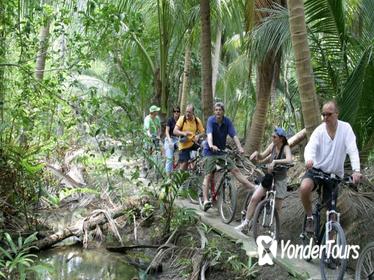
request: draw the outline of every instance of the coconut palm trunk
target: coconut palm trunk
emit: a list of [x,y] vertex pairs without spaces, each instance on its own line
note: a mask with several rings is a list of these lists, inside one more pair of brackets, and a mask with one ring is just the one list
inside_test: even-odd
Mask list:
[[216,87],[218,75],[220,57],[221,55],[221,48],[222,42],[221,44],[222,36],[222,23],[220,19],[218,19],[219,21],[217,28],[216,38],[215,43],[214,49],[214,53],[212,65],[212,90],[213,98],[215,97],[216,93]]
[[264,60],[257,68],[256,95],[256,107],[250,124],[250,128],[247,130],[247,134],[245,146],[245,150],[249,153],[251,153],[256,150],[259,150],[261,143],[262,138],[264,133],[266,121],[266,117],[271,94],[271,88],[274,75],[274,65],[275,59],[272,52],[267,54]]
[[308,43],[303,0],[288,0],[289,20],[290,23],[291,39],[294,52],[296,67],[296,73],[301,101],[302,111],[307,137],[309,138],[314,129],[321,123],[319,105],[316,93],[312,67],[311,64],[311,58]]
[[[251,153],[256,150],[259,151],[266,124],[266,117],[270,100],[272,88],[275,78],[279,76],[280,60],[280,53],[276,54],[274,50],[270,50],[265,56],[263,60],[258,63],[257,70],[256,95],[256,107],[252,119],[248,125],[246,136],[245,147],[246,152]],[[253,0],[248,0],[246,5],[247,9],[246,14],[247,27],[250,28],[253,26],[253,18],[251,18],[254,14],[255,24],[259,24],[268,14],[260,9],[271,8],[276,3],[283,4],[281,0],[276,1],[262,0],[256,0],[255,5],[253,5]],[[249,9],[255,9],[254,13]]]
[[189,90],[190,69],[191,67],[191,43],[189,42],[186,44],[185,51],[184,70],[183,75],[183,79],[182,90],[180,106],[182,112],[186,112],[185,111],[187,105],[187,102]]
[[213,105],[212,82],[212,75],[211,52],[211,39],[210,16],[210,0],[200,0],[200,6],[201,28],[201,46],[202,76],[202,94],[203,118],[205,122],[209,116],[213,114]]

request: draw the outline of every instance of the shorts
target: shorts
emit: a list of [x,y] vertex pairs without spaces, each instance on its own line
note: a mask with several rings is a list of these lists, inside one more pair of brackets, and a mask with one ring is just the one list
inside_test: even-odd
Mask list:
[[[333,197],[334,197],[336,202],[338,195],[338,191],[336,182],[332,181],[324,180],[320,178],[315,178],[315,175],[313,171],[314,170],[321,172],[321,170],[312,168],[314,169],[312,169],[308,170],[304,175],[302,179],[302,180],[306,178],[313,180],[314,186],[312,191],[315,191],[318,186],[323,186],[322,191],[322,199],[323,203],[326,203],[328,210],[332,210],[332,207],[331,202]],[[322,190],[317,190],[319,192]]]
[[190,147],[186,149],[184,149],[179,151],[179,158],[178,162],[182,163],[184,162],[188,162],[191,158],[192,160],[191,154],[192,152],[197,150],[199,147],[198,145],[194,144]]
[[[210,156],[206,156],[205,160],[204,167],[205,174],[209,174],[213,173],[216,169],[216,164],[220,165],[224,164],[225,158],[227,156],[223,155],[212,155]],[[236,167],[233,161],[229,158],[227,160],[228,169],[231,170],[235,168]]]

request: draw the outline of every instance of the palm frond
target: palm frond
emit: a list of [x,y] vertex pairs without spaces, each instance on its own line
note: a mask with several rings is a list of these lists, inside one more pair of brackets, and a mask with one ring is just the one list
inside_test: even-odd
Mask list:
[[341,107],[341,119],[347,121],[352,124],[358,139],[358,144],[361,149],[374,133],[374,114],[373,110],[374,98],[373,91],[374,93],[374,46],[370,46],[364,53],[359,63],[350,76],[339,99],[339,103]]
[[260,62],[264,59],[265,55],[271,51],[274,51],[274,53],[278,53],[282,48],[282,51],[287,52],[291,50],[290,35],[289,27],[288,10],[280,5],[275,5],[273,9],[264,9],[262,10],[270,14],[259,26],[254,29],[250,36],[250,45],[249,49],[250,55],[255,61]]

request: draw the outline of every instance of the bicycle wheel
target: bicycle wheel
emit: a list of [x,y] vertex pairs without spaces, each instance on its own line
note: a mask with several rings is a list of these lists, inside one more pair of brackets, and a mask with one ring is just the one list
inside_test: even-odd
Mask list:
[[372,242],[365,246],[365,247],[360,255],[356,265],[355,280],[374,280],[374,242]]
[[[344,256],[346,244],[346,240],[344,232],[340,224],[336,222],[332,222],[331,227],[329,234],[329,240],[334,240],[334,243],[332,243],[332,248],[329,252],[326,246],[326,232],[324,235],[321,245],[322,254],[321,255],[320,264],[321,276],[323,280],[330,279],[343,279],[344,274],[346,269],[347,260]],[[337,247],[339,249],[333,249]],[[322,246],[325,245],[325,247]]]
[[235,215],[236,208],[237,202],[237,190],[232,184],[230,180],[231,179],[226,176],[221,180],[221,186],[218,201],[218,207],[222,221],[227,224],[228,224],[234,219]]
[[200,194],[202,194],[202,183],[203,179],[201,174],[196,174],[198,175],[194,175],[188,182],[187,185],[187,195],[191,203],[195,204],[199,204],[200,203],[199,198],[200,198]]
[[253,235],[256,242],[257,237],[261,235],[270,236],[274,240],[278,240],[279,236],[279,217],[277,211],[274,206],[274,215],[272,218],[272,208],[271,204],[273,200],[267,199],[262,201],[257,205],[253,219]]

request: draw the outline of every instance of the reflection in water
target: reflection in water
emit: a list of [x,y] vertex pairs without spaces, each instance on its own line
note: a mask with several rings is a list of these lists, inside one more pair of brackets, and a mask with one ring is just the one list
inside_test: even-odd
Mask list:
[[43,252],[39,255],[38,264],[46,265],[50,267],[49,271],[33,278],[37,280],[101,280],[129,280],[137,277],[138,273],[137,270],[126,262],[123,255],[109,252],[104,249],[83,249],[75,247],[66,247],[64,248],[57,248]]

